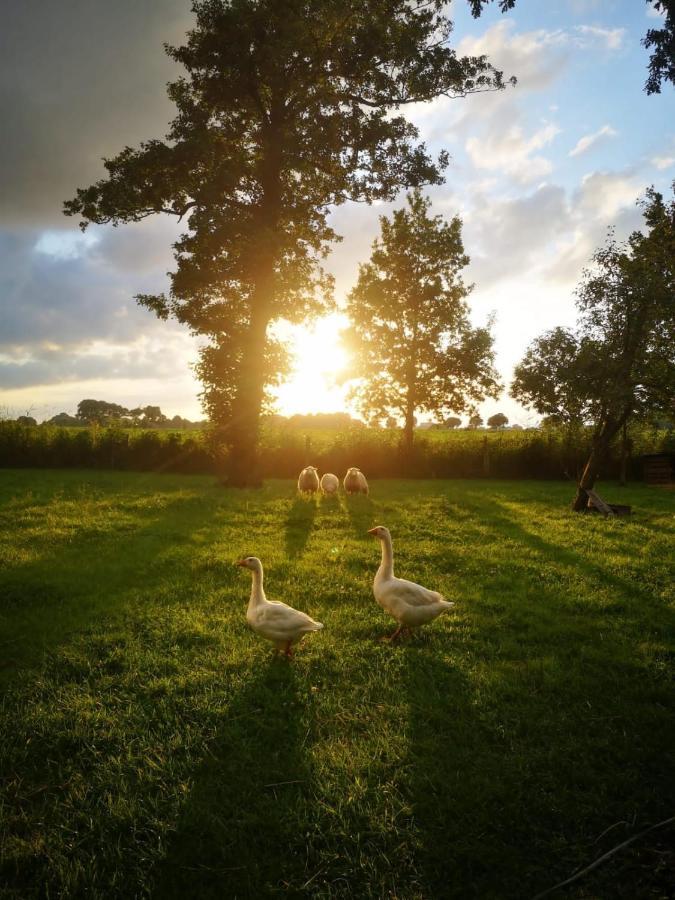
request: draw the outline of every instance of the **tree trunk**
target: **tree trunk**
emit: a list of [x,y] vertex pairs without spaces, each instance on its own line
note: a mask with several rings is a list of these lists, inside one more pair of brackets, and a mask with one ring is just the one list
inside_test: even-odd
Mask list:
[[627,482],[627,465],[630,447],[629,448],[630,440],[627,434],[627,424],[625,421],[622,427],[621,458],[620,463],[620,486],[626,486]]
[[593,488],[601,467],[607,456],[611,442],[627,417],[627,413],[618,420],[606,422],[594,439],[592,449],[578,485],[576,495],[571,508],[578,512],[585,511],[588,506],[588,490]]
[[572,504],[572,509],[578,512],[582,512],[586,510],[588,506],[588,498],[587,489],[593,489],[596,480],[599,466],[600,448],[598,444],[597,448],[594,440],[594,445],[579,482],[576,495]]
[[231,487],[256,487],[262,484],[262,474],[260,469],[259,442],[260,415],[264,391],[264,373],[263,362],[268,321],[266,317],[259,317],[251,323],[242,360],[239,383],[232,410],[232,420],[227,428],[228,457],[224,481]]
[[262,483],[259,447],[260,416],[265,387],[265,357],[267,330],[272,314],[275,291],[275,266],[277,257],[278,239],[277,231],[281,205],[280,171],[281,167],[281,149],[278,137],[278,125],[273,124],[277,114],[273,110],[270,122],[263,126],[265,151],[261,167],[261,180],[263,196],[258,215],[259,240],[251,256],[254,287],[251,299],[251,312],[248,332],[244,342],[239,381],[232,407],[232,420],[228,428],[228,456],[226,482],[231,487],[259,487]]
[[411,457],[412,455],[414,443],[414,411],[409,408],[406,410],[403,434],[403,445],[406,456]]

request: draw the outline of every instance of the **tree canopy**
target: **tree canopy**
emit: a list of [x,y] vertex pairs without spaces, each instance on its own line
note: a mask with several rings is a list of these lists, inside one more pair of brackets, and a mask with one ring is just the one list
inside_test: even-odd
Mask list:
[[505,414],[501,413],[497,413],[487,418],[487,423],[488,427],[493,428],[500,428],[508,424],[508,418]]
[[675,86],[675,0],[647,0],[657,12],[663,14],[664,18],[661,28],[649,28],[643,41],[643,45],[651,52],[645,89],[648,94],[659,93],[664,82],[668,81]]
[[203,400],[210,415],[225,426],[224,436],[231,449],[229,479],[235,485],[255,482],[255,454],[264,393],[284,372],[285,353],[269,334],[269,325],[282,318],[295,323],[330,309],[333,284],[319,264],[335,234],[327,222],[328,209],[347,200],[392,199],[401,187],[440,182],[447,153],[433,160],[401,108],[443,95],[455,97],[504,87],[503,76],[483,57],[459,58],[448,43],[452,27],[443,0],[412,4],[404,0],[214,0],[194,0],[195,26],[182,47],[166,47],[170,56],[185,67],[186,74],[170,84],[167,91],[178,109],[165,140],[152,139],[104,161],[108,177],[78,192],[64,207],[67,214],[80,216],[83,228],[88,222],[121,224],[164,212],[185,221],[187,227],[174,246],[176,266],[168,295],[140,295],[137,299],[161,318],[174,317],[206,340],[197,371],[204,384]]
[[391,218],[380,216],[381,235],[374,241],[370,261],[360,266],[358,280],[346,303],[351,324],[344,337],[353,356],[354,376],[359,379],[353,392],[366,416],[381,419],[390,414],[399,415],[404,419],[404,435],[409,450],[412,445],[415,412],[425,412],[440,415],[465,409],[498,389],[493,363],[492,339],[488,328],[471,328],[466,299],[470,291],[460,274],[469,261],[463,250],[460,219],[456,216],[448,222],[430,214],[430,201],[417,190],[408,195],[406,208],[395,210]]

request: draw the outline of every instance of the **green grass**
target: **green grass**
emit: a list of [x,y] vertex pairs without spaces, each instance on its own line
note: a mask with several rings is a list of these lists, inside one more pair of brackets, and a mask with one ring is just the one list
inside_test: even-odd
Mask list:
[[[554,482],[374,481],[370,498],[301,500],[290,482],[271,482],[260,491],[225,492],[209,477],[25,470],[0,472],[0,661],[4,689],[0,749],[0,897],[251,898],[294,896],[330,898],[527,898],[563,879],[615,845],[673,813],[673,553],[675,525],[673,494],[643,487],[603,489],[603,497],[635,505],[630,521],[570,514],[570,486]],[[457,600],[455,610],[397,647],[377,642],[395,626],[372,600],[371,583],[380,551],[365,530],[380,522],[394,534],[397,570]],[[558,896],[632,900],[673,896],[672,825],[638,841]],[[323,621],[325,630],[306,639],[290,665],[245,627],[249,575],[231,564],[248,553],[262,557],[269,597],[288,601]]]

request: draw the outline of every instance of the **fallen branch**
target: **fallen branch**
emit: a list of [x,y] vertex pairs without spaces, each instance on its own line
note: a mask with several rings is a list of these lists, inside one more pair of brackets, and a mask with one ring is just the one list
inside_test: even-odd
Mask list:
[[572,883],[578,880],[596,868],[619,851],[654,830],[669,824],[675,821],[675,816],[669,818],[651,826],[645,830],[633,836],[605,853],[591,864],[567,879],[555,885],[536,895],[532,900],[539,900],[555,891]]

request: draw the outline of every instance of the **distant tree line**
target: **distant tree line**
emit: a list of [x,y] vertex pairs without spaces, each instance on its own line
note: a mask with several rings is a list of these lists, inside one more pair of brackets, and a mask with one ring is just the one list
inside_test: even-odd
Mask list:
[[[105,426],[117,425],[122,427],[180,429],[192,429],[206,426],[206,421],[194,422],[177,415],[170,418],[163,413],[160,407],[151,405],[129,409],[119,404],[103,400],[85,399],[78,402],[76,416],[61,412],[46,420],[43,424],[56,426],[83,427],[94,425]],[[20,415],[15,421],[22,425],[37,426],[37,420],[31,415]]]
[[[399,453],[400,434],[389,429],[361,426],[337,429],[294,427],[286,420],[265,425],[260,446],[264,477],[293,478],[309,462],[324,471],[343,472],[356,460],[369,478],[406,476],[416,478],[511,478],[578,479],[592,446],[593,430],[585,426],[570,436],[562,426],[517,431],[498,429],[447,431],[437,436],[418,434],[411,457]],[[68,467],[147,471],[166,471],[209,474],[218,472],[220,450],[213,429],[196,429],[97,427],[66,428],[50,426],[27,427],[15,421],[4,421],[0,423],[0,467]],[[631,451],[626,469],[628,477],[641,478],[641,454],[675,451],[675,431],[659,430],[634,423],[630,430]],[[622,467],[620,444],[615,441],[611,445],[602,476],[618,477]]]

